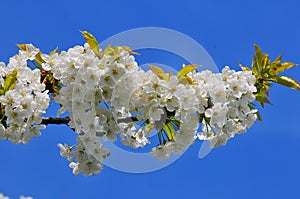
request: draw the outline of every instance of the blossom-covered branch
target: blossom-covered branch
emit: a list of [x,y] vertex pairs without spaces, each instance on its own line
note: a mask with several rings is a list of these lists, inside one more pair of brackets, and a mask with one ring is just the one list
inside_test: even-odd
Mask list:
[[[243,133],[254,124],[257,119],[261,120],[261,116],[256,108],[256,101],[263,105],[269,102],[269,88],[272,83],[278,83],[294,89],[300,90],[300,84],[294,79],[278,74],[297,65],[293,63],[281,61],[281,55],[271,63],[267,54],[263,54],[260,48],[256,44],[251,67],[241,66],[242,71],[231,70],[229,66],[225,66],[220,73],[213,73],[209,70],[199,71],[197,65],[186,65],[176,74],[167,73],[157,66],[149,65],[151,70],[145,71],[140,68],[135,60],[136,53],[126,46],[109,46],[104,49],[100,48],[95,37],[86,31],[81,31],[87,42],[84,46],[75,46],[65,51],[60,52],[56,49],[48,54],[43,53],[37,48],[30,44],[21,44],[19,53],[11,58],[8,64],[0,63],[0,139],[7,139],[15,143],[27,143],[34,136],[40,135],[40,129],[44,129],[49,124],[66,124],[78,134],[75,145],[59,144],[60,154],[70,162],[69,167],[73,169],[74,174],[94,175],[101,172],[103,166],[103,162],[110,154],[109,150],[104,148],[99,138],[114,142],[119,138],[124,145],[136,148],[151,144],[148,136],[151,131],[156,131],[158,144],[153,147],[149,154],[156,156],[160,160],[168,159],[171,153],[179,154],[190,146],[197,139],[209,141],[212,148],[224,145],[237,134]],[[56,118],[43,118],[52,97],[60,106]],[[59,118],[62,113],[69,113],[69,117]]]

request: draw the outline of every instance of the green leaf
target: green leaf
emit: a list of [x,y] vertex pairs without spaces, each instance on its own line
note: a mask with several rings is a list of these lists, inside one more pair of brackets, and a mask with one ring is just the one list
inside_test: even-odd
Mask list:
[[268,56],[268,54],[264,54],[262,58],[261,69],[262,70],[266,69],[270,64],[269,54]]
[[258,101],[264,109],[264,104],[267,103],[267,104],[271,104],[271,103],[268,98],[263,95],[257,95],[256,97],[256,101]]
[[177,74],[178,79],[185,77],[188,73],[194,70],[200,66],[197,65],[187,65],[183,67]]
[[284,62],[282,63],[278,65],[277,65],[276,69],[276,73],[274,74],[278,74],[282,72],[295,66],[297,66],[297,64],[290,62]]
[[96,55],[96,56],[100,57],[100,53],[98,41],[96,39],[93,35],[86,31],[80,31],[82,34],[84,38],[85,38],[91,49]]
[[[40,66],[44,63],[46,62],[42,59],[41,55],[43,54],[39,51],[36,55],[35,60]],[[40,68],[42,68],[41,66]]]
[[139,55],[141,55],[139,53],[132,51],[132,49],[130,47],[126,46],[121,46],[123,50],[124,50],[130,53],[130,54]]
[[166,80],[164,81],[169,81],[170,75],[165,73],[162,69],[156,66],[149,64],[148,65],[154,74],[160,78],[161,79]]
[[192,80],[193,79],[188,76],[184,76],[186,77],[183,77],[179,79],[178,80],[179,83],[186,85],[192,85],[196,83]]
[[4,94],[8,91],[14,89],[17,79],[17,72],[19,71],[15,70],[5,78],[3,90],[3,94]]
[[50,56],[56,53],[57,51],[58,53],[58,47],[56,48],[49,53],[49,57]]
[[193,80],[188,76],[186,75],[190,72],[194,70],[200,66],[197,65],[187,65],[183,67],[177,74],[178,79],[179,83],[184,84],[190,84],[190,85],[194,84]]
[[183,122],[179,120],[175,120],[173,121],[178,128],[180,127]]
[[175,140],[175,132],[174,128],[170,122],[166,124],[165,123],[164,128],[165,130],[169,139],[169,140],[173,141],[171,140]]
[[260,122],[261,124],[263,120],[262,121],[262,117],[259,111],[258,110],[255,114],[257,115],[257,118]]
[[298,90],[300,90],[300,85],[295,79],[285,76],[277,76],[273,78],[272,77],[271,81],[275,82],[284,86]]
[[26,51],[27,49],[26,48],[26,44],[17,44],[15,45],[21,49],[21,50]]
[[3,95],[4,95],[4,89],[2,85],[0,83],[0,96]]
[[110,46],[112,45],[108,45],[103,52],[105,55],[114,56],[115,56],[116,52],[114,48],[112,47]]
[[254,44],[256,55],[257,61],[260,62],[261,62],[263,55],[262,51],[258,45],[256,44]]
[[261,75],[261,72],[269,65],[270,61],[268,57],[268,54],[263,54],[262,50],[260,48],[257,44],[254,44],[255,49],[255,53],[256,54],[252,55],[253,59],[253,66],[252,64],[253,70],[252,68],[253,74],[257,75]]

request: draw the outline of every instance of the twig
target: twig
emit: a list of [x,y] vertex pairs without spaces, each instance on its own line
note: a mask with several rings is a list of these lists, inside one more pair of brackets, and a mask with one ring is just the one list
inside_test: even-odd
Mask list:
[[43,118],[41,124],[47,125],[50,124],[55,124],[59,125],[62,124],[66,124],[66,125],[70,122],[70,118],[69,117],[61,118],[54,118],[48,117],[50,118]]

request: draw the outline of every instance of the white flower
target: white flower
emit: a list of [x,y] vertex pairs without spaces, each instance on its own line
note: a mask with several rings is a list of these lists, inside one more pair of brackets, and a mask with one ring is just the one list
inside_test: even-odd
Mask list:
[[174,94],[178,99],[179,100],[180,108],[181,106],[183,110],[188,111],[192,111],[192,112],[197,109],[196,108],[198,104],[198,99],[195,95],[195,89],[191,86],[187,86],[180,84],[179,84],[177,89]]
[[136,148],[142,147],[143,148],[146,144],[150,144],[150,142],[145,135],[145,132],[141,129],[139,129],[137,133],[134,133],[132,134],[132,131],[130,131],[131,136],[129,135],[127,138],[123,139],[122,138],[122,143],[127,146],[131,146],[130,147],[135,149]]
[[72,159],[71,155],[72,156],[71,154],[72,148],[66,144],[62,145],[61,143],[57,144],[57,145],[60,149],[60,155],[63,157],[67,158],[69,162],[70,160],[70,163]]
[[35,47],[31,44],[26,44],[26,51],[19,50],[21,51],[18,53],[22,54],[25,53],[25,55],[27,58],[27,59],[31,60],[31,61],[35,59],[36,55],[39,51],[39,49]]
[[73,173],[74,175],[78,175],[80,173],[79,164],[80,163],[71,162],[69,165],[69,167],[73,169]]
[[213,148],[217,148],[217,147],[226,145],[227,142],[230,137],[228,136],[229,135],[222,132],[219,132],[217,136],[214,136],[208,139],[210,142],[210,147]]
[[28,52],[20,51],[20,54],[13,57],[6,68],[7,70],[7,75],[11,74],[12,71],[17,70],[16,82],[13,89],[7,91],[4,95],[0,96],[0,102],[4,108],[5,107],[4,111],[6,118],[5,120],[6,124],[5,136],[1,137],[5,137],[10,140],[14,143],[27,143],[34,136],[39,136],[41,132],[38,130],[44,128],[44,125],[39,125],[42,120],[41,117],[47,108],[50,100],[44,85],[40,83],[40,72],[38,69],[32,70],[27,67],[27,60],[31,56],[35,56],[37,49],[29,45],[28,48]]
[[228,108],[224,105],[220,103],[217,103],[216,105],[215,103],[213,107],[206,110],[205,112],[205,116],[209,118],[210,118],[210,124],[215,127],[219,127],[219,128],[223,126],[226,122],[227,116],[227,112]]
[[170,157],[170,155],[172,151],[172,142],[167,142],[167,143],[163,145],[159,145],[158,147],[152,149],[150,153],[150,155],[156,156],[157,159],[161,161],[164,160],[169,159]]
[[232,79],[234,80],[230,80],[229,85],[229,89],[231,92],[232,96],[237,97],[235,98],[239,98],[248,90],[246,90],[244,82],[237,79]]
[[43,54],[42,53],[41,58],[46,62],[42,63],[42,68],[46,71],[50,71],[54,65],[56,60],[57,58],[58,60],[58,55],[59,57],[58,53],[54,53],[51,55]]
[[216,75],[212,75],[212,76],[208,81],[207,87],[208,89],[209,95],[213,100],[214,103],[225,103],[226,101],[226,90],[225,85],[220,75],[214,74]]
[[168,82],[166,82],[165,87],[166,85],[165,89],[166,88],[165,92],[165,96],[167,99],[171,99],[173,96],[175,91],[177,90],[178,80],[177,76],[171,76]]
[[226,82],[230,76],[234,74],[236,72],[233,70],[231,70],[229,66],[225,66],[222,70],[223,81]]
[[162,116],[162,115],[166,114],[164,110],[163,109],[159,107],[151,106],[149,110],[149,119],[151,123],[155,123],[156,121],[160,121]]
[[[85,161],[79,163],[78,165],[78,169],[86,176],[88,176],[98,174],[101,172],[103,165],[102,163],[98,161],[92,156],[90,158]],[[73,171],[74,173],[74,168]],[[76,167],[75,168],[76,170]]]

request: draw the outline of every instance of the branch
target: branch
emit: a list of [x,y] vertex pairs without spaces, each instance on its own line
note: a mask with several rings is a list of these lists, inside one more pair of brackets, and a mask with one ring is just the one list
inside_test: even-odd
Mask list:
[[48,117],[50,118],[43,118],[41,124],[47,125],[50,124],[55,124],[59,125],[61,124],[65,124],[67,125],[69,123],[70,119],[69,117],[61,118],[54,118]]
[[134,122],[138,121],[137,117],[129,117],[125,118],[119,119],[118,118],[117,123],[127,123]]

